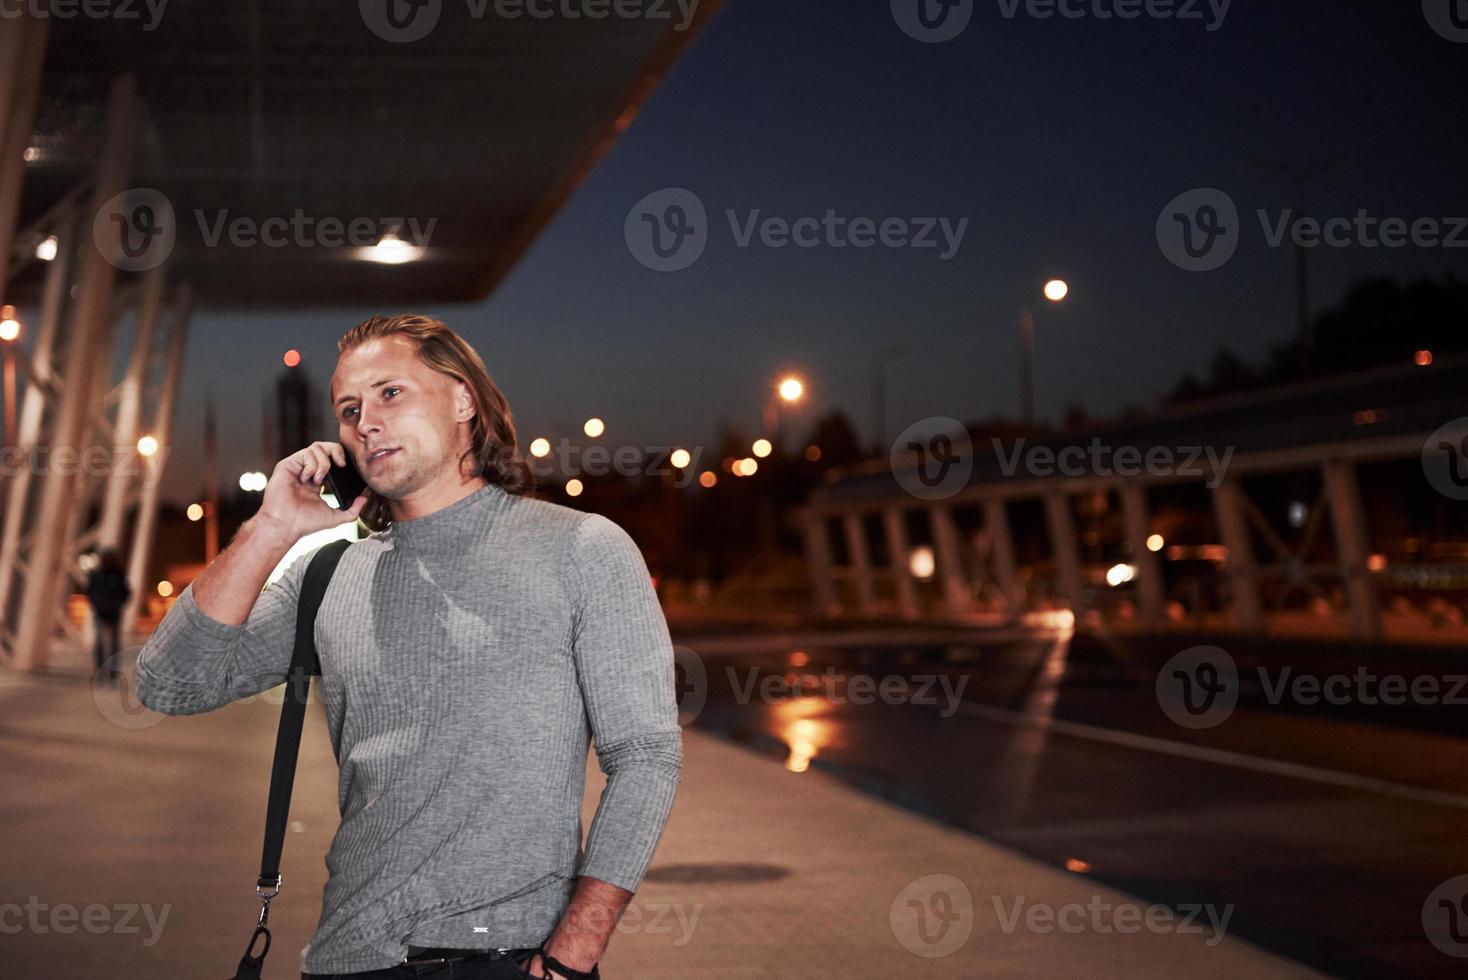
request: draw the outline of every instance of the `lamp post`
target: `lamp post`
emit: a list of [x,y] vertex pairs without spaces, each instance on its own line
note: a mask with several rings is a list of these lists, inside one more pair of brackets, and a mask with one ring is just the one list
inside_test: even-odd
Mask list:
[[896,344],[881,348],[873,354],[871,365],[871,402],[873,438],[873,455],[878,458],[884,457],[889,448],[886,443],[886,369],[889,362],[906,355],[909,351],[904,344]]
[[776,385],[774,395],[767,398],[764,404],[762,414],[762,424],[770,436],[775,456],[781,452],[781,440],[783,425],[783,417],[782,402],[796,403],[804,396],[804,383],[798,378],[790,374],[782,378]]
[[786,375],[777,382],[773,394],[767,397],[763,406],[762,421],[765,428],[770,434],[771,451],[764,465],[768,467],[765,484],[768,488],[761,505],[761,544],[766,551],[773,551],[777,542],[777,525],[779,508],[780,482],[785,477],[784,468],[781,464],[783,421],[783,403],[797,403],[803,398],[805,386],[799,378],[793,375]]
[[[1034,425],[1033,366],[1033,347],[1034,315],[1028,306],[1021,310],[1019,320],[1020,353],[1019,358],[1019,381],[1022,418],[1027,427]],[[1043,293],[1047,300],[1057,304],[1063,301],[1069,293],[1068,283],[1060,279],[1051,279],[1044,284]]]

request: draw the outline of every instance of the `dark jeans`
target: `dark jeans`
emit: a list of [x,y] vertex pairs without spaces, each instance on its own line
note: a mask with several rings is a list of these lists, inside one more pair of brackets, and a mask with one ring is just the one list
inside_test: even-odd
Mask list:
[[[110,658],[115,658],[120,649],[120,617],[107,617],[99,615],[95,617],[95,637],[94,656],[97,675],[101,676],[101,670]],[[114,678],[119,675],[118,666],[115,659],[110,665],[109,676]]]
[[[502,955],[495,953],[475,955],[471,958],[444,962],[408,962],[384,969],[346,974],[301,974],[302,980],[523,980],[531,975],[522,967],[538,949],[532,949],[510,950]],[[451,955],[456,951],[445,950],[438,951],[432,950],[412,956]]]

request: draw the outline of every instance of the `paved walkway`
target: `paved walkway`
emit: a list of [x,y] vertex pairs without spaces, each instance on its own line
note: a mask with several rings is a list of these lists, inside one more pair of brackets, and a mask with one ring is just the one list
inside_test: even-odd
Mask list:
[[[1056,870],[858,793],[815,769],[794,774],[775,761],[690,729],[679,799],[651,872],[618,930],[602,969],[607,978],[806,977],[1265,978],[1319,976],[1208,927],[1205,911],[1187,931],[1172,917],[1077,874]],[[278,700],[267,695],[205,715],[164,719],[105,687],[92,689],[82,652],[63,646],[43,677],[0,672],[0,712],[5,778],[0,815],[7,845],[0,883],[0,956],[7,976],[61,978],[223,977],[232,974],[259,909],[253,893]],[[271,913],[275,937],[266,977],[297,977],[299,954],[319,915],[326,849],[336,825],[335,766],[319,708],[308,719],[283,869],[284,888]],[[593,763],[587,797],[588,822],[601,784]]]

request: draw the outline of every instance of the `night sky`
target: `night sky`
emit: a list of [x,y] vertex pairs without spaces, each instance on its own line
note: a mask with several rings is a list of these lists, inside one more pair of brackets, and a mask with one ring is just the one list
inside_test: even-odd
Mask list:
[[[764,393],[784,369],[799,372],[809,386],[797,433],[819,414],[839,406],[870,439],[868,388],[872,352],[901,340],[911,352],[890,367],[887,437],[928,414],[972,419],[1017,412],[1016,320],[1023,305],[1035,306],[1038,415],[1055,420],[1071,402],[1096,415],[1153,402],[1189,370],[1201,373],[1220,344],[1253,359],[1294,334],[1293,249],[1268,247],[1255,210],[1276,218],[1291,196],[1286,179],[1250,166],[1254,153],[1301,165],[1343,151],[1347,159],[1311,185],[1312,214],[1441,219],[1468,214],[1462,107],[1468,47],[1435,34],[1416,2],[1357,4],[1234,2],[1218,30],[1205,3],[1198,21],[1005,18],[1000,2],[978,2],[966,31],[947,43],[921,44],[899,30],[886,0],[852,3],[733,0],[697,40],[627,131],[489,301],[472,306],[427,306],[475,344],[510,401],[524,445],[536,435],[576,436],[589,414],[607,419],[606,444],[709,446],[721,417],[754,434]],[[365,308],[296,316],[196,315],[194,336],[231,337],[227,359],[218,343],[193,343],[188,360],[169,496],[193,499],[203,392],[213,389],[221,411],[222,471],[228,479],[259,465],[259,404],[286,347],[299,347],[324,396],[339,335],[369,313],[406,311]],[[944,262],[941,249],[738,247],[724,211],[779,216],[969,219],[957,256]],[[1238,253],[1218,271],[1190,274],[1168,263],[1154,236],[1162,206],[1188,189],[1212,186],[1228,192],[1243,218]],[[710,214],[708,249],[690,269],[662,274],[639,265],[624,242],[624,219],[641,197],[668,186],[694,190]],[[1353,280],[1383,274],[1407,278],[1468,274],[1468,248],[1351,248],[1313,250],[1313,309],[1336,304]],[[1052,307],[1038,293],[1051,275],[1071,281],[1069,301]]]

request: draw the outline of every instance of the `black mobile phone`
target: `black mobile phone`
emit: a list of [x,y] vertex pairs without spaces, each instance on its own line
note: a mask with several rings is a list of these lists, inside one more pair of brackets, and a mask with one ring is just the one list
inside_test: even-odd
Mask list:
[[346,466],[338,466],[333,461],[325,481],[326,487],[336,500],[338,509],[346,510],[368,486],[356,467],[351,452],[344,449]]

